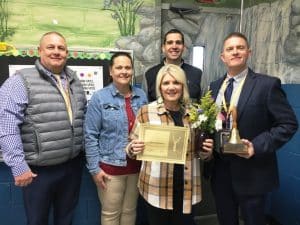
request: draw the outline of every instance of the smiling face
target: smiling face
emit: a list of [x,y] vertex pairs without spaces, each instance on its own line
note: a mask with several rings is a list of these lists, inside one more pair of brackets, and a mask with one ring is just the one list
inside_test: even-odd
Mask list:
[[181,60],[183,52],[185,48],[184,43],[182,37],[180,33],[169,33],[166,37],[165,43],[163,44],[162,49],[162,50],[165,55],[167,64],[168,63],[177,64],[181,63]]
[[233,76],[238,74],[247,68],[247,60],[249,56],[251,53],[251,51],[248,46],[247,42],[243,38],[234,36],[227,39],[224,43],[223,47],[223,51],[221,54],[221,58],[225,65],[227,66],[229,75]]
[[131,59],[124,55],[120,55],[120,56],[115,57],[111,66],[110,67],[110,75],[112,78],[113,82],[117,88],[122,89],[125,87],[129,87],[130,82],[131,82],[133,71],[133,69]]
[[42,38],[40,42],[40,46],[38,48],[39,55],[40,57],[40,61],[43,66],[53,73],[57,74],[61,73],[66,63],[67,59],[68,52],[66,43],[64,38],[54,33],[49,33]]
[[177,81],[173,76],[168,73],[166,74],[165,74],[161,82],[160,87],[160,91],[165,104],[165,105],[174,106],[178,106],[183,94],[183,84]]

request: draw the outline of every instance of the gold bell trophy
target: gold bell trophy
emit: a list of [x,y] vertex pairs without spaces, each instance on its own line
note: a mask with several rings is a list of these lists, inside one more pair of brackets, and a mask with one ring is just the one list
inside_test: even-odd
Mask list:
[[239,132],[237,128],[237,112],[236,107],[233,107],[230,113],[231,113],[232,117],[232,128],[230,134],[230,136],[228,142],[224,143],[223,149],[223,153],[240,154],[247,154],[247,149],[245,145],[242,142],[240,138]]

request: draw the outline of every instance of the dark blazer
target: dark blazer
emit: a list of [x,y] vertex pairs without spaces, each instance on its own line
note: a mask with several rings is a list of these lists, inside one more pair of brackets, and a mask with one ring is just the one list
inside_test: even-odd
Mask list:
[[[287,100],[284,92],[281,87],[281,83],[278,78],[255,73],[250,68],[239,98],[237,109],[238,117],[237,121],[240,137],[251,141],[254,145],[255,155],[249,159],[245,159],[234,155],[225,156],[230,162],[230,168],[232,176],[232,183],[236,192],[242,194],[261,194],[271,191],[279,185],[278,170],[276,155],[276,151],[288,141],[289,141],[298,128],[298,123],[295,115],[290,105]],[[226,76],[210,84],[210,88],[215,99],[217,96],[222,83]],[[217,158],[219,153],[214,153]],[[214,163],[218,163],[217,159]]]
[[[201,96],[201,83],[202,71],[199,69],[195,67],[183,62],[181,66],[181,67],[184,71],[186,75],[187,80],[187,84],[189,89],[190,98],[195,100],[199,100]],[[147,89],[146,93],[148,97],[148,101],[151,102],[155,100],[156,100],[156,93],[155,89],[156,85],[156,78],[159,71],[164,65],[164,61],[163,61],[159,64],[154,66],[147,71],[146,70],[145,77],[146,81]]]

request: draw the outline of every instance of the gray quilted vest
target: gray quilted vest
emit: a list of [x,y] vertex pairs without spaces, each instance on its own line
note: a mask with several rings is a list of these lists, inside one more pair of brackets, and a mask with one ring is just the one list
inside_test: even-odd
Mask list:
[[64,100],[57,87],[54,81],[47,75],[45,70],[37,59],[34,68],[23,69],[18,72],[21,76],[27,89],[28,99],[28,105],[25,111],[25,116],[24,121],[21,127],[21,135],[25,154],[25,158],[28,164],[37,166],[56,165],[67,161],[77,156],[83,149],[83,121],[86,104],[86,100],[83,88],[79,80],[74,72],[67,68],[65,69],[70,85],[70,96],[73,114],[73,121],[72,126],[69,120]]

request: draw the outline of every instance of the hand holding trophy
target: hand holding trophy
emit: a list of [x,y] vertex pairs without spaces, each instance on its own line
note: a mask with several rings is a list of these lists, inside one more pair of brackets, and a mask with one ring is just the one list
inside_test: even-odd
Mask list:
[[232,107],[229,112],[228,115],[229,117],[231,113],[232,119],[232,128],[230,134],[230,136],[228,142],[224,144],[223,151],[223,153],[243,154],[248,154],[247,148],[245,144],[241,141],[238,129],[237,128],[237,111],[236,107]]

